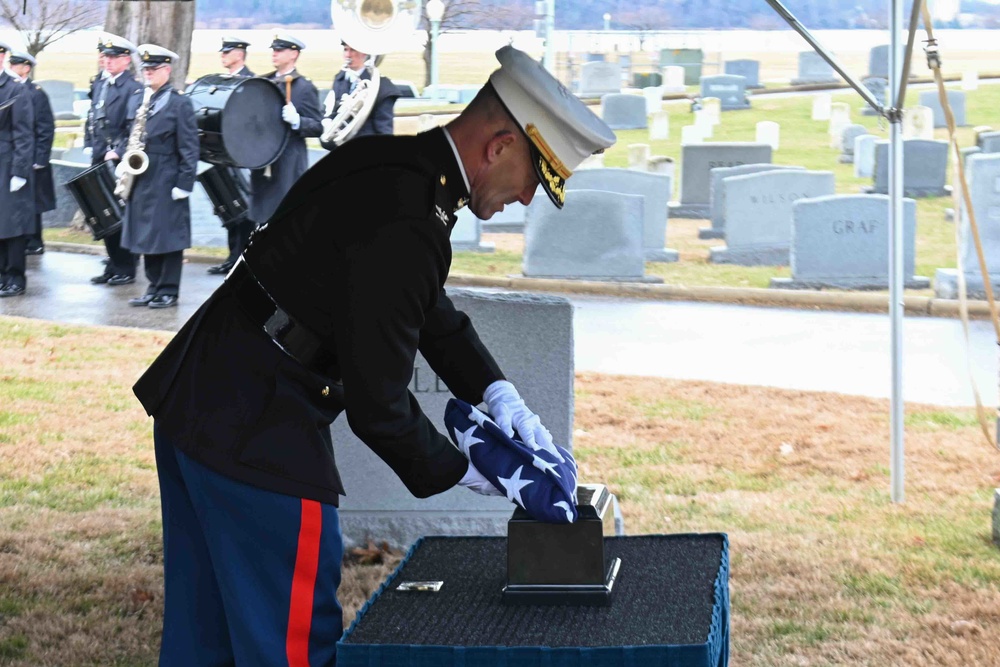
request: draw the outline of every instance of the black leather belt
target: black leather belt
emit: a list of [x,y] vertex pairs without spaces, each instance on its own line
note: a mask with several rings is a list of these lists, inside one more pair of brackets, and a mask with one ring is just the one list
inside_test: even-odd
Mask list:
[[336,380],[340,378],[339,369],[335,352],[328,347],[320,337],[291,318],[277,305],[251,272],[245,261],[241,258],[225,281],[241,308],[254,324],[261,327],[284,352],[292,357],[304,366]]

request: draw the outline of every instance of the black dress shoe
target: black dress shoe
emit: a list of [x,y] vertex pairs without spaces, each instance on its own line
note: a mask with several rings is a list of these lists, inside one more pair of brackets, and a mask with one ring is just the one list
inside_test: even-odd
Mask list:
[[145,294],[141,296],[129,299],[128,302],[129,305],[139,307],[143,306],[147,306],[153,300],[155,295],[149,294]]
[[0,289],[0,298],[18,296],[24,294],[26,290],[25,286],[19,285],[9,284]]
[[112,276],[109,274],[103,274],[90,278],[90,282],[93,284],[104,284],[108,282]]
[[25,252],[26,255],[39,255],[44,254],[45,250],[44,251],[44,246],[36,246],[34,247],[26,247]]
[[224,263],[217,265],[210,266],[207,270],[207,273],[214,275],[221,275],[228,274],[233,267],[233,263],[228,262],[224,262]]
[[149,302],[148,307],[153,308],[166,308],[176,306],[178,299],[177,295],[157,295]]
[[117,274],[111,276],[107,281],[107,285],[116,286],[130,284],[135,282],[135,277],[122,274]]

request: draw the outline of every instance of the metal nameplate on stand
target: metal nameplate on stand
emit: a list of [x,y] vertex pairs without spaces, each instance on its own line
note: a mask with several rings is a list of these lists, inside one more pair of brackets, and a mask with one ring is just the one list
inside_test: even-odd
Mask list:
[[611,508],[614,497],[603,484],[578,485],[578,520],[571,524],[547,523],[531,519],[523,509],[517,508],[508,523],[507,560],[507,581],[502,597],[504,604],[543,605],[605,606],[610,604],[612,591],[621,563],[619,557],[606,564],[604,542],[604,534],[614,535],[614,520]]

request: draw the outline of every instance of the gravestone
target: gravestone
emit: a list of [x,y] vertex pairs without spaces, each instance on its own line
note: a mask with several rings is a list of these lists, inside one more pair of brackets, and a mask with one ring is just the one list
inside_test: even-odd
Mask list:
[[974,91],[978,89],[978,73],[975,71],[966,71],[962,73],[961,84],[961,89],[964,91]]
[[773,150],[778,150],[780,146],[780,124],[773,121],[759,121],[755,127],[755,139],[756,143],[765,143],[771,146]]
[[590,52],[590,53],[585,54],[585,62],[605,62],[605,55],[603,52],[601,53]]
[[646,115],[652,115],[662,111],[662,101],[663,91],[661,87],[657,86],[655,87],[647,87],[642,89],[643,94],[646,104]]
[[[799,200],[794,203],[791,254],[791,278],[771,278],[771,288],[796,289],[814,289],[831,288],[869,290],[889,288],[889,198],[885,195],[832,195]],[[911,199],[903,199],[904,287],[911,289],[924,289],[930,286],[929,278],[914,276],[916,202]]]
[[669,113],[660,111],[652,114],[649,131],[649,137],[651,141],[666,140],[669,138]]
[[418,117],[418,123],[417,132],[420,133],[438,127],[438,116],[433,114],[420,114]]
[[814,51],[805,51],[798,54],[798,76],[791,81],[791,85],[800,85],[830,83],[836,83],[840,80],[836,76],[831,66]]
[[869,53],[868,76],[888,79],[889,75],[889,65],[890,45],[879,45],[871,48]]
[[700,111],[708,118],[712,126],[717,125],[721,123],[721,100],[717,97],[702,97],[700,101]]
[[664,91],[670,93],[682,93],[686,91],[684,81],[685,75],[684,68],[679,66],[668,66],[663,68],[663,83]]
[[[1000,154],[979,153],[968,157],[966,161],[966,177],[969,184],[971,199],[990,281],[995,294],[1000,294]],[[985,299],[985,288],[978,257],[972,237],[969,217],[963,201],[959,214],[960,256],[969,298]],[[935,276],[935,295],[939,298],[958,299],[958,269],[937,269]]]
[[699,144],[682,145],[680,201],[672,205],[671,217],[690,218],[706,218],[710,211],[710,170],[720,167],[731,167],[746,164],[771,163],[772,157],[772,148],[767,144],[736,142],[715,142]]
[[904,109],[903,124],[903,135],[904,139],[920,139],[933,140],[934,136],[934,131],[933,110],[925,106],[916,106]]
[[878,140],[878,136],[871,134],[863,134],[855,137],[854,156],[854,175],[858,178],[870,178],[874,175],[875,161],[875,145]]
[[1000,152],[1000,132],[997,131],[981,132],[977,138],[977,146],[982,153],[996,153]]
[[714,124],[712,115],[710,111],[705,109],[699,109],[694,112],[694,125],[699,128],[699,131],[703,140],[712,137]]
[[620,70],[616,64],[600,61],[584,63],[581,67],[580,79],[577,93],[583,96],[600,96],[610,93],[619,93],[621,89],[621,83]]
[[725,198],[726,192],[725,183],[727,178],[768,171],[785,170],[804,170],[804,167],[765,163],[763,164],[748,164],[731,167],[713,168],[710,173],[710,214],[711,226],[699,229],[699,239],[725,238]]
[[[939,100],[938,91],[936,90],[921,91],[919,97],[920,105],[932,108],[934,128],[942,128],[947,127],[944,112]],[[966,95],[963,91],[946,90],[947,100],[954,116],[956,127],[962,127],[967,126],[966,117]]]
[[703,126],[699,125],[688,125],[682,127],[681,136],[681,145],[683,145],[702,143],[705,139]]
[[652,173],[669,176],[671,179],[671,193],[672,191],[672,185],[675,174],[675,165],[674,160],[671,156],[654,155],[649,158],[647,170]]
[[604,168],[604,152],[600,153],[592,154],[587,157],[578,165],[577,170],[585,169]]
[[854,160],[854,153],[855,139],[859,136],[868,134],[868,130],[864,125],[856,124],[852,124],[845,127],[841,133],[841,148],[842,152],[839,158],[839,163],[849,164],[853,164]]
[[[884,78],[872,77],[868,77],[861,81],[862,85],[869,90],[876,99],[883,107],[887,106],[888,80]],[[861,114],[871,116],[878,115],[877,111],[868,104],[866,102],[861,108]]]
[[602,120],[613,130],[643,129],[648,127],[645,99],[641,96],[615,93],[603,95],[601,99],[602,113]]
[[74,110],[75,93],[73,83],[69,81],[57,80],[39,80],[35,82],[47,95],[55,120],[75,120],[79,118]]
[[725,180],[725,228],[726,246],[710,249],[709,262],[748,265],[788,265],[791,244],[792,206],[799,199],[834,194],[835,180],[832,172],[779,170],[731,177]]
[[393,82],[401,98],[417,98],[419,95],[416,87],[411,81],[395,80],[394,78]]
[[[650,146],[647,144],[629,144],[627,147],[627,157],[628,169],[635,170],[645,171],[650,155]],[[599,188],[576,188],[579,189],[601,189]]]
[[746,94],[746,80],[743,76],[724,74],[723,75],[705,76],[701,77],[701,94],[703,98],[716,98],[720,100],[720,111],[747,109],[751,106]]
[[566,193],[565,205],[561,210],[540,199],[528,206],[528,221],[525,227],[525,246],[523,258],[523,273],[526,277],[641,282],[662,282],[659,278],[645,277],[643,242],[644,209],[642,196],[590,190],[571,190]]
[[649,72],[647,73],[635,73],[632,80],[633,86],[640,89],[650,87],[663,87],[663,77],[661,73],[657,72]]
[[674,262],[678,260],[678,251],[665,247],[668,222],[668,204],[672,191],[672,180],[670,176],[619,169],[595,169],[584,172],[577,172],[567,182],[567,191],[580,190],[606,191],[615,193],[641,196],[643,200],[643,229],[642,240],[644,259],[649,262]]
[[[571,448],[573,427],[573,306],[566,298],[522,293],[488,294],[472,290],[447,290],[455,305],[469,315],[482,339],[519,393],[551,432],[555,442]],[[423,535],[459,534],[504,535],[513,506],[506,498],[481,496],[461,487],[422,500],[413,497],[390,469],[350,431],[345,414],[331,426],[338,466],[346,483],[347,495],[340,500],[340,522],[346,548],[365,544],[369,538],[404,548]],[[452,395],[422,356],[418,354],[409,389],[438,431],[445,433],[443,418],[445,405]]]
[[819,93],[812,96],[812,109],[811,116],[812,120],[829,120],[831,115],[832,96],[828,93]]
[[702,74],[703,54],[702,49],[695,49],[683,48],[681,49],[662,49],[660,53],[660,63],[661,67],[668,66],[680,66],[684,68],[684,77],[683,81],[685,85],[694,85],[699,83]]
[[[905,196],[919,198],[924,197],[943,196],[950,193],[950,188],[945,186],[948,160],[948,141],[932,141],[917,139],[905,139],[903,143],[903,183]],[[876,155],[873,194],[888,194],[888,171],[889,141],[881,140],[876,143]]]
[[726,61],[724,67],[725,74],[743,76],[746,80],[746,88],[751,89],[757,89],[765,87],[759,82],[759,70],[760,64],[758,60],[744,59],[737,59],[739,60]]
[[850,113],[850,106],[846,103],[833,103],[831,106],[831,113],[828,128],[831,148],[840,148],[841,144],[841,134],[844,128],[851,124]]
[[[488,220],[482,220],[482,230],[487,233],[523,233],[525,228],[527,212],[527,207],[516,201],[506,205],[502,211],[496,213]],[[535,192],[534,199],[543,199],[547,201],[548,197],[540,185]]]
[[91,166],[89,156],[85,162],[74,160],[69,161],[53,159],[49,163],[51,168],[56,198],[56,206],[54,210],[43,213],[43,226],[47,228],[54,227],[66,227],[70,225],[74,217],[80,209],[65,183],[80,174]]
[[450,235],[450,242],[453,251],[469,251],[485,253],[495,252],[495,244],[482,242],[481,236],[482,232],[482,221],[465,205],[457,213],[457,221]]

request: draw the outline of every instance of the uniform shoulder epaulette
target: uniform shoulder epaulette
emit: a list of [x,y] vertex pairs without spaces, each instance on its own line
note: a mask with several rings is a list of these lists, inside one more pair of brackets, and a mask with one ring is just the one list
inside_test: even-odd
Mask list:
[[42,90],[41,86],[37,85],[39,84],[34,84],[35,89],[38,90]]
[[134,90],[132,94],[139,94],[142,92],[143,88],[138,88]]

